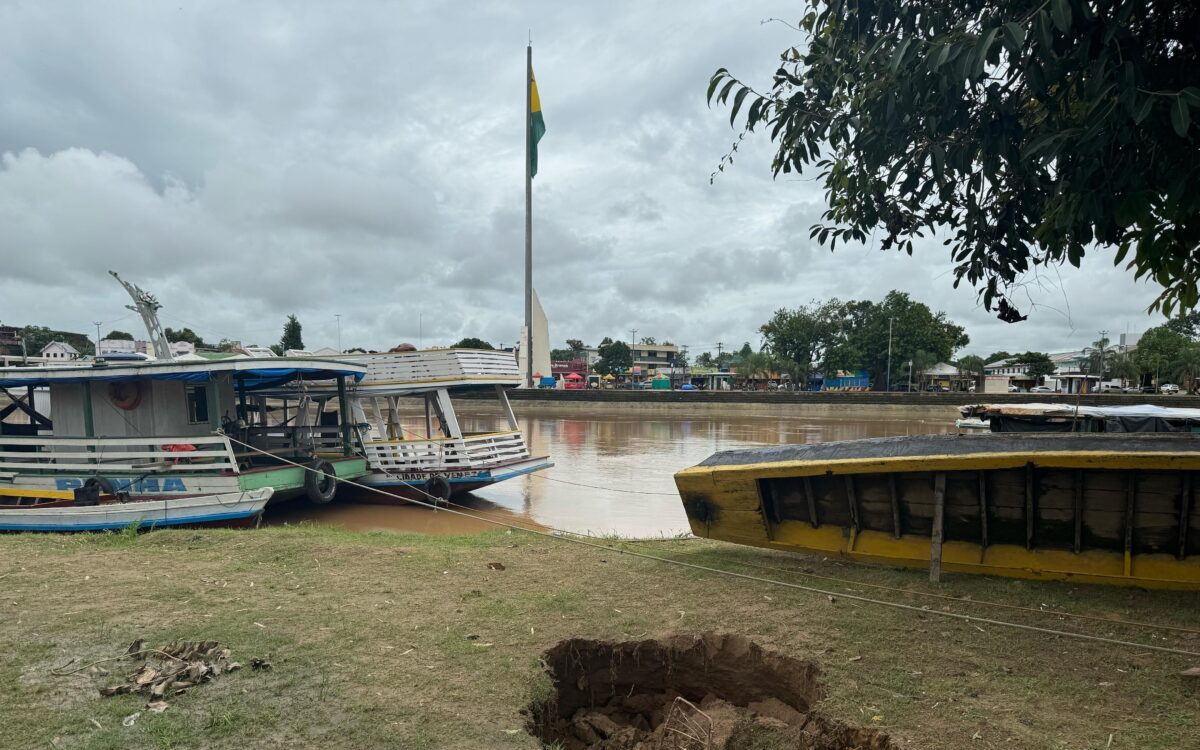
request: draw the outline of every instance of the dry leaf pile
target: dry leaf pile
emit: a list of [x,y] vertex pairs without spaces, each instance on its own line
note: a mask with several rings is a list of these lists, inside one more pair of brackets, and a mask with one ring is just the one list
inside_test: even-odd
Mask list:
[[[107,696],[130,694],[143,694],[148,696],[152,706],[161,705],[156,712],[165,709],[166,704],[161,702],[164,697],[179,694],[194,686],[211,681],[223,674],[240,669],[242,664],[231,659],[231,650],[216,641],[178,641],[159,648],[146,648],[142,639],[133,642],[123,655],[102,660],[68,672],[55,669],[54,674],[65,675],[85,670],[105,661],[133,660],[140,663],[136,669],[126,675],[123,681],[100,689],[100,695]],[[263,668],[268,663],[255,658],[255,669]]]

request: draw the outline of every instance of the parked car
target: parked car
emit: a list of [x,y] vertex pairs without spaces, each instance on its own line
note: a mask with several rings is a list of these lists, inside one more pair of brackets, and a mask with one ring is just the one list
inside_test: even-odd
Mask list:
[[1136,392],[1137,388],[1123,388],[1122,386],[1110,383],[1103,383],[1100,387],[1100,393]]
[[1008,393],[1016,393],[1025,392],[1024,389],[1018,386],[1009,384],[1008,389]]
[[1140,393],[1143,389],[1139,386],[1131,385],[1125,387],[1121,389],[1121,392],[1126,393]]
[[1170,383],[1165,383],[1160,386],[1160,392],[1166,394],[1177,394],[1180,389],[1178,385]]
[[1037,385],[1039,386],[1034,386],[1029,389],[1029,393],[1053,393],[1057,391],[1049,386],[1043,385]]

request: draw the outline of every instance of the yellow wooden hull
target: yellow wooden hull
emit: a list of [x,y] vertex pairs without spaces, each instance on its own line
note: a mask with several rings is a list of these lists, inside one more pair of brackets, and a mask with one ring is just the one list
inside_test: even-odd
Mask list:
[[1192,472],[1200,470],[1200,437],[1152,435],[1078,436],[981,435],[909,437],[910,448],[892,439],[718,454],[703,464],[679,472],[675,478],[693,533],[699,536],[748,545],[844,557],[850,560],[927,568],[936,558],[941,570],[1049,580],[1063,580],[1154,588],[1200,589],[1200,510],[1193,498]]

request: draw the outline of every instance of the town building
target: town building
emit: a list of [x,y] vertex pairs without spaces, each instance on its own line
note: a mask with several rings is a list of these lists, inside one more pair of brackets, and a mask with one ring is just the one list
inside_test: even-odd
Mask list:
[[80,352],[67,342],[63,341],[54,341],[44,347],[40,352],[40,356],[51,361],[70,361],[80,359]]
[[170,342],[171,353],[173,357],[178,357],[196,353],[196,348],[194,344],[188,341],[181,341]]
[[653,374],[659,371],[669,372],[673,366],[678,352],[678,347],[672,343],[652,344],[639,343],[631,347],[634,372],[644,374],[648,372]]

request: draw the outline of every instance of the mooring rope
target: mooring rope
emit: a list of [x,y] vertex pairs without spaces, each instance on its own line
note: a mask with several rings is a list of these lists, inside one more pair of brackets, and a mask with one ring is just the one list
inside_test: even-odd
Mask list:
[[[409,499],[416,504],[548,538],[570,542],[598,549],[692,569],[831,597],[841,597],[848,600],[877,605],[924,615],[932,615],[974,623],[1003,627],[1061,637],[1109,644],[1144,650],[1200,658],[1200,652],[1055,629],[1021,623],[1017,623],[960,613],[929,609],[902,603],[870,598],[862,595],[822,589],[793,582],[781,581],[616,547],[599,543],[569,532],[557,530],[545,531],[531,529],[507,522],[492,519],[447,507],[439,507],[440,499],[420,487],[410,486],[435,502]],[[217,430],[228,439],[254,451],[313,473],[323,473],[309,466],[272,454]],[[390,496],[391,493],[350,480],[337,480],[352,486]]]

